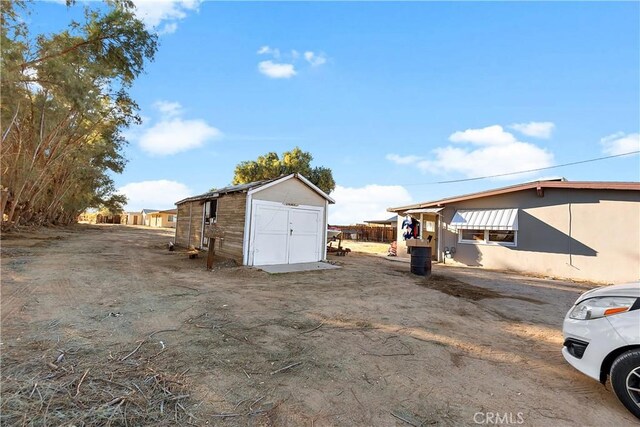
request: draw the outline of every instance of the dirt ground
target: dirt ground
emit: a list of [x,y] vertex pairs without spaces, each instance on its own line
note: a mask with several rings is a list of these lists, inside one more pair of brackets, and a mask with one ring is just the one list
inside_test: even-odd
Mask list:
[[511,425],[629,425],[635,422],[607,388],[575,371],[561,358],[561,320],[573,301],[589,285],[437,265],[430,280],[409,273],[409,264],[380,255],[359,253],[357,244],[344,243],[354,251],[344,257],[329,257],[342,269],[273,275],[218,260],[213,271],[205,270],[205,258],[189,259],[185,253],[166,250],[173,232],[139,227],[82,225],[71,228],[4,234],[2,241],[1,323],[2,381],[1,421],[3,425],[124,425],[389,426],[466,425],[489,424],[490,414],[508,415]]

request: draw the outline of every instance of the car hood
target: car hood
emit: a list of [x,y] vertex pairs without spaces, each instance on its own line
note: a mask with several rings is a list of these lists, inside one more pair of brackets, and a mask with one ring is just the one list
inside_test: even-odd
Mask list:
[[631,297],[640,298],[640,282],[633,282],[631,283],[607,286],[596,288],[586,292],[581,295],[576,302],[576,304],[588,298],[612,296],[625,297]]

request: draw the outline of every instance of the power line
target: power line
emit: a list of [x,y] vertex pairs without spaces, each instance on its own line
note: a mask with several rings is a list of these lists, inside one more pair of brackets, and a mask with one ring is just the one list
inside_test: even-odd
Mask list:
[[573,162],[557,165],[512,172],[478,177],[443,181],[438,181],[426,183],[419,183],[405,184],[405,186],[422,185],[429,185],[446,184],[464,182],[473,181],[506,176],[527,173],[540,171],[581,164],[593,162],[640,153],[640,150],[614,155],[596,158]]

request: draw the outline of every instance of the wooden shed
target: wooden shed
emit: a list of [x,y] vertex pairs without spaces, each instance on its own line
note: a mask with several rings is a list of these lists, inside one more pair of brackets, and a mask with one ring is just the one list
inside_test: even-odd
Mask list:
[[212,236],[216,236],[214,249],[216,254],[250,266],[312,262],[326,260],[326,242],[328,205],[336,202],[304,177],[296,173],[278,178],[227,187],[176,202],[177,208],[177,220],[175,242],[176,246],[208,249]]

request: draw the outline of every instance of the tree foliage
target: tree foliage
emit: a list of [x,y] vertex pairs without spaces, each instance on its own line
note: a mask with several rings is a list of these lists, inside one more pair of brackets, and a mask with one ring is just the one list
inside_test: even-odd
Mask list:
[[276,178],[283,175],[287,175],[293,173],[299,173],[328,194],[335,188],[335,182],[333,178],[331,169],[324,167],[311,167],[311,163],[313,156],[308,152],[302,151],[299,147],[295,147],[293,150],[284,152],[280,158],[277,153],[271,152],[260,156],[255,160],[242,162],[237,165],[234,172],[233,184],[240,184]]
[[73,222],[79,213],[90,207],[120,210],[127,199],[117,194],[110,173],[121,173],[126,163],[122,153],[125,143],[121,131],[129,125],[141,121],[136,114],[138,108],[127,92],[136,77],[142,72],[146,61],[152,60],[157,48],[157,37],[146,30],[143,23],[134,16],[133,2],[126,0],[118,0],[85,7],[83,22],[71,22],[65,30],[52,34],[30,34],[23,15],[29,13],[23,2],[1,2],[1,97],[1,189],[2,226],[8,227],[18,224],[64,224]]

